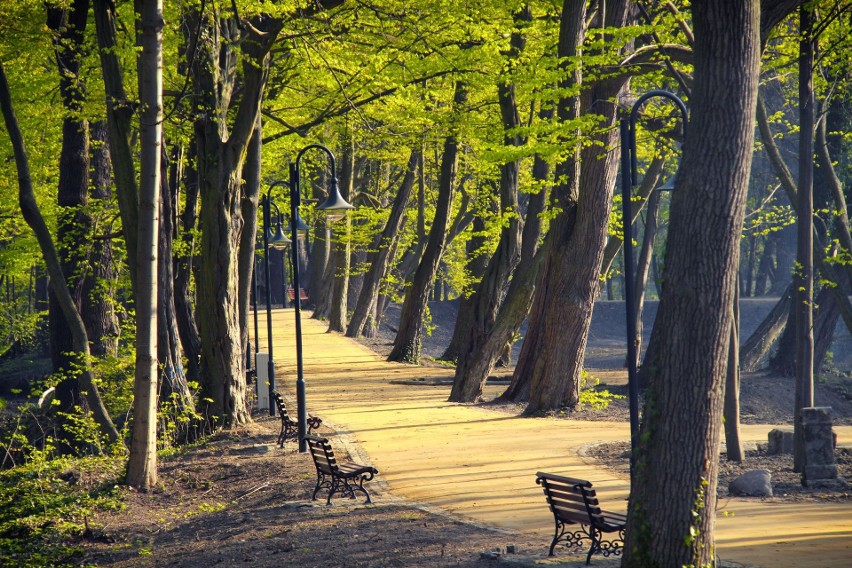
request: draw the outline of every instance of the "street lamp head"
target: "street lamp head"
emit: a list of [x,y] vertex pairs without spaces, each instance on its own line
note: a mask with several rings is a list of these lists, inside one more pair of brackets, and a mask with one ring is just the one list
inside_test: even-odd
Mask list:
[[344,218],[347,211],[355,208],[343,198],[338,189],[338,181],[336,177],[332,177],[328,198],[316,208],[326,212],[326,217],[329,222],[333,222]]
[[[268,241],[268,246],[276,250],[282,250],[288,246],[292,241],[283,233],[283,224],[279,218],[277,225],[277,229],[274,235],[270,234]],[[273,232],[270,229],[269,233]]]
[[[309,230],[309,228],[304,222],[299,214],[297,209],[295,219],[295,227],[297,238],[301,240]],[[293,234],[293,225],[291,222],[283,231],[287,234]]]
[[656,191],[664,192],[669,191],[673,191],[675,188],[675,184],[677,173],[675,173],[666,180],[663,184],[656,188]]

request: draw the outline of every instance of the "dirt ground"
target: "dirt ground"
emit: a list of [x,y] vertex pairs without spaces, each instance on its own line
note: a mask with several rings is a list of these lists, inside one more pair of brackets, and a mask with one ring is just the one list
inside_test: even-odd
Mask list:
[[478,526],[391,497],[377,483],[367,484],[376,501],[372,506],[337,497],[329,508],[323,499],[311,501],[316,475],[309,455],[298,453],[291,441],[284,450],[271,443],[276,435],[277,419],[259,415],[255,424],[239,432],[224,433],[197,448],[162,463],[160,489],[147,494],[129,493],[127,510],[117,514],[102,514],[92,519],[93,533],[81,542],[87,552],[80,564],[103,566],[173,566],[206,568],[211,566],[378,567],[415,566],[491,566],[497,561],[480,555],[496,548],[514,546],[520,551],[541,555],[547,542],[525,540],[518,535]]

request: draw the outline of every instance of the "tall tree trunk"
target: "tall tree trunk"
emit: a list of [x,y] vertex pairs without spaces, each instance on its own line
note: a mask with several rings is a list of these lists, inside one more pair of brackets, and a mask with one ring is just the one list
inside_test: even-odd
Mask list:
[[715,562],[714,529],[722,410],[739,252],[753,146],[753,125],[759,75],[760,47],[760,12],[757,0],[709,0],[691,5],[695,37],[695,78],[691,101],[692,114],[672,204],[665,263],[666,273],[654,334],[659,337],[645,403],[635,470],[632,478],[623,567],[711,565]]
[[145,490],[149,489],[157,483],[157,363],[158,299],[157,290],[160,195],[162,180],[162,121],[163,117],[162,96],[162,30],[164,26],[161,0],[137,0],[141,29],[141,46],[139,84],[141,109],[140,122],[140,169],[136,303],[137,326],[132,435],[126,480],[128,485]]
[[[342,333],[346,330],[348,305],[347,304],[350,270],[350,248],[349,237],[351,229],[351,220],[348,215],[342,220],[334,223],[335,238],[333,244],[332,260],[331,264],[334,268],[329,277],[332,283],[332,290],[329,314],[329,326],[328,330]],[[346,142],[346,147],[342,157],[342,162],[340,191],[343,198],[351,203],[354,191],[355,171],[354,140],[349,136]]]
[[[91,340],[91,355],[98,357],[117,354],[120,327],[114,307],[116,300],[115,294],[118,271],[110,239],[93,239],[88,262],[91,272],[84,284],[82,294],[84,305],[82,313],[87,332]],[[108,128],[105,120],[90,124],[91,139],[95,142],[90,148],[91,196],[94,202],[108,203],[112,196],[112,168],[108,142]],[[96,224],[95,231],[101,228]]]
[[762,238],[763,248],[758,265],[755,281],[754,295],[759,297],[767,293],[767,282],[774,277],[775,270],[774,255],[774,241],[771,236]]
[[[496,249],[488,261],[476,290],[460,306],[452,341],[442,357],[460,363],[477,351],[484,342],[495,322],[507,291],[509,281],[520,259],[522,226],[518,198],[520,159],[501,164],[499,189],[500,209],[499,214],[504,223]],[[519,147],[525,142],[518,132],[520,125],[514,83],[507,79],[498,82],[497,91],[504,133],[503,144],[507,147]],[[511,35],[510,48],[505,54],[508,67],[513,67],[526,47],[526,37],[516,29]],[[515,26],[519,28],[533,19],[531,9],[527,4],[514,14]],[[471,394],[462,392],[462,384],[454,382],[449,401],[465,401]],[[469,317],[464,316],[469,311]]]
[[797,220],[797,265],[794,275],[795,292],[796,358],[796,388],[794,418],[794,471],[803,472],[805,465],[804,429],[801,420],[801,408],[813,407],[814,348],[813,325],[813,178],[815,113],[813,83],[814,46],[813,27],[814,7],[806,2],[800,7],[799,100],[800,131],[799,138],[799,166]]
[[[159,211],[158,219],[157,294],[157,357],[160,379],[159,395],[161,403],[168,402],[169,410],[176,414],[188,409],[192,409],[194,405],[183,366],[180,337],[177,326],[177,314],[175,298],[175,284],[173,260],[173,240],[175,219],[171,194],[168,158],[166,154],[165,143],[162,143],[163,152],[161,158],[161,189],[157,195]],[[176,432],[180,438],[186,439],[187,431]]]
[[[200,215],[201,239],[197,310],[201,341],[201,361],[202,395],[207,404],[204,415],[229,426],[250,421],[246,400],[245,364],[238,296],[240,277],[239,250],[244,222],[242,215],[242,172],[248,144],[256,125],[269,64],[269,51],[282,27],[280,19],[255,18],[250,26],[242,26],[248,36],[242,39],[239,23],[229,18],[217,19],[214,14],[205,13],[199,16],[205,20],[205,43],[198,45],[197,63],[193,72],[195,90],[201,110],[196,121],[201,206]],[[244,60],[239,102],[231,100],[236,81],[236,45],[241,48]]]
[[[464,352],[475,322],[475,308],[479,299],[478,290],[474,289],[465,294],[460,298],[454,325],[453,334],[449,343],[440,357],[441,360],[458,363],[459,354]],[[473,234],[466,244],[466,255],[467,259],[466,272],[470,277],[477,280],[481,283],[489,263],[489,257],[481,250],[487,243],[485,237],[486,228],[484,215],[494,215],[494,210],[477,214],[473,221]]]
[[[556,180],[551,196],[554,207],[562,211],[552,222],[545,244],[539,254],[544,254],[537,277],[526,334],[510,388],[514,397],[520,396],[529,401],[534,375],[540,383],[540,370],[545,362],[540,356],[547,345],[544,338],[547,321],[548,299],[554,292],[547,289],[550,285],[549,276],[552,271],[558,270],[557,255],[563,240],[567,242],[576,214],[576,205],[579,182],[579,170],[580,148],[576,141],[572,140],[573,150],[564,161],[557,165],[555,174]],[[558,56],[565,62],[563,70],[565,77],[558,86],[567,90],[576,88],[581,82],[580,66],[567,62],[578,57],[584,40],[586,7],[584,3],[566,1],[562,5],[558,46]],[[580,114],[580,99],[576,96],[559,100],[557,119],[561,122],[576,120]],[[565,396],[559,394],[556,406],[561,405]],[[518,377],[523,377],[524,384],[515,386]],[[560,310],[560,317],[567,317],[564,310]]]
[[[188,166],[183,177],[176,172],[172,177],[176,180],[185,177],[185,190],[184,209],[180,212],[179,219],[181,247],[182,253],[174,257],[174,294],[177,326],[187,364],[185,374],[188,381],[200,383],[201,377],[200,370],[201,344],[195,312],[192,292],[194,275],[197,271],[196,240],[197,216],[199,192],[197,171],[194,165],[195,145],[191,145],[186,161]],[[173,210],[178,211],[178,184],[174,182],[171,186],[172,193],[171,198]]]
[[123,69],[119,56],[115,4],[110,0],[93,0],[98,45],[106,96],[107,118],[109,129],[109,143],[123,233],[127,250],[128,268],[133,289],[135,289],[136,273],[137,230],[138,214],[137,203],[138,191],[134,162],[134,153],[131,149],[133,106],[126,93],[123,80]]
[[[530,197],[524,222],[521,243],[521,262],[514,273],[505,299],[495,322],[480,349],[466,358],[463,365],[457,366],[454,383],[463,383],[462,389],[472,393],[472,401],[479,398],[485,383],[501,356],[506,345],[513,342],[530,311],[541,268],[546,260],[545,246],[539,247],[542,231],[541,215],[544,211],[549,193],[544,189],[550,182],[550,166],[546,160],[536,155],[533,166],[533,178],[542,189]],[[526,402],[529,396],[529,382],[526,377],[515,370],[510,385],[500,398],[507,401]],[[539,111],[539,118],[546,122],[553,118],[554,112],[552,107]],[[534,327],[532,321],[528,324],[528,332],[524,342],[525,346]],[[478,389],[471,389],[467,383],[478,385]]]
[[418,165],[422,163],[422,151],[419,149],[411,151],[406,171],[395,198],[387,221],[383,230],[370,248],[376,252],[370,254],[370,267],[364,277],[358,300],[348,326],[346,336],[355,338],[365,333],[365,329],[370,321],[375,321],[381,281],[387,276],[404,219],[405,210],[413,191]]
[[740,313],[739,287],[732,303],[732,319],[726,377],[723,414],[726,445],[726,456],[728,460],[740,463],[744,460],[744,453],[740,435],[740,378],[739,355]]
[[[529,403],[524,413],[531,414],[562,407],[575,408],[579,400],[579,387],[583,359],[594,302],[599,290],[598,284],[618,158],[613,149],[616,145],[616,107],[603,101],[617,99],[624,85],[620,82],[599,82],[586,87],[581,96],[579,112],[585,115],[598,117],[598,132],[594,133],[595,144],[586,145],[557,170],[557,179],[575,180],[567,187],[560,204],[567,214],[561,224],[557,219],[554,228],[559,231],[548,270],[545,274],[543,284],[535,293],[544,295],[544,300],[536,305],[543,307],[541,344],[532,373]],[[566,2],[563,6],[563,26],[572,28],[571,32],[560,36],[559,57],[569,57],[582,46],[584,9],[577,11],[577,2]],[[619,28],[625,25],[628,11],[626,2],[613,1],[606,5],[605,26]],[[573,84],[580,84],[580,70],[576,69]]]
[[60,262],[49,231],[38,207],[33,190],[27,154],[20,128],[12,104],[10,91],[4,68],[0,61],[0,107],[13,149],[18,176],[19,194],[19,203],[24,219],[34,232],[45,261],[51,288],[56,297],[69,324],[73,351],[78,357],[76,362],[81,370],[78,377],[81,389],[95,421],[111,442],[120,442],[120,436],[111,419],[103,403],[93,376],[91,365],[88,339],[82,319],[67,286]]
[[[48,7],[47,12],[47,25],[54,35],[53,43],[59,76],[60,93],[66,114],[62,126],[62,145],[59,162],[57,243],[63,272],[66,276],[77,311],[82,309],[85,280],[82,276],[88,249],[87,241],[91,227],[91,218],[83,209],[88,206],[89,162],[89,122],[80,116],[86,96],[85,85],[80,76],[80,69],[88,8],[88,0],[75,0],[70,7]],[[62,445],[62,449],[71,450],[74,446],[73,434],[65,432],[63,414],[74,412],[74,408],[83,403],[78,382],[71,372],[78,355],[73,353],[72,338],[68,323],[56,294],[51,290],[49,296],[49,322],[51,357],[54,373],[65,375],[56,386]]]
[[[456,183],[459,142],[458,125],[450,124],[450,133],[445,139],[444,143],[436,209],[427,244],[411,285],[406,292],[400,316],[400,325],[388,361],[419,363],[421,354],[422,336],[422,326],[429,298],[440,261],[444,253],[452,208],[452,199]],[[457,81],[453,101],[453,112],[460,115],[467,100],[467,85],[462,81]]]
[[[242,351],[247,357],[246,362],[247,368],[254,368],[255,362],[249,360],[251,349],[249,338],[249,302],[252,292],[252,286],[256,265],[257,222],[261,183],[262,133],[262,118],[258,116],[254,131],[248,145],[246,161],[243,169],[244,189],[241,198],[241,213],[245,223],[241,237],[238,256],[239,285],[239,315]],[[283,301],[286,306],[286,294]],[[248,385],[248,374],[245,379]],[[286,275],[286,262],[284,262],[285,271]],[[286,257],[286,252],[281,253]]]

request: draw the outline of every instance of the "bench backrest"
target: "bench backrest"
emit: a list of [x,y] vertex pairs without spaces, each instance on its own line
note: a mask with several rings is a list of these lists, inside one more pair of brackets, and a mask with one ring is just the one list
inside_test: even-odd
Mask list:
[[286,404],[281,394],[274,390],[272,394],[278,411],[280,416],[284,422],[291,421],[287,412]]
[[327,439],[314,436],[306,436],[305,439],[307,442],[314,462],[317,470],[326,475],[334,475],[337,471],[337,463],[332,449]]
[[555,516],[562,521],[568,523],[578,523],[596,525],[600,525],[604,523],[596,493],[589,481],[538,472],[536,482],[542,486],[548,503]]

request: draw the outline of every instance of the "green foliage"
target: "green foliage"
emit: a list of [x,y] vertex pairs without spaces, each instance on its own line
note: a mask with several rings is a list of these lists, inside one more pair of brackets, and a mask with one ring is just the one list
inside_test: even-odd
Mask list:
[[[11,469],[0,471],[0,557],[6,566],[56,566],[75,565],[82,549],[72,544],[91,529],[87,520],[97,511],[117,510],[123,507],[118,486],[123,475],[124,461],[123,456],[75,457],[54,458],[52,442],[42,448],[26,447],[28,461]],[[26,439],[16,429],[4,443],[8,449],[14,442],[27,444]]]
[[584,369],[581,374],[579,397],[580,407],[590,407],[595,410],[604,410],[610,405],[613,400],[624,399],[626,396],[614,394],[607,390],[597,388],[600,383],[600,379],[591,375]]

